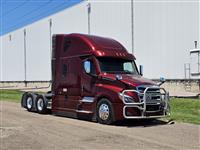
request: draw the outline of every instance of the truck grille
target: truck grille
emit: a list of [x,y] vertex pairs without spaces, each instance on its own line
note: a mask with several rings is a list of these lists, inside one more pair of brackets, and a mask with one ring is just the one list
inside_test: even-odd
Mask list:
[[161,106],[159,105],[147,105],[146,107],[146,111],[159,111]]
[[[161,100],[161,95],[162,95],[159,88],[154,88],[152,89],[153,88],[149,89],[146,91],[146,103],[149,104],[156,104],[160,102]],[[138,87],[137,88],[137,89],[139,92],[138,96],[141,103],[142,101],[143,103],[144,92],[147,87],[145,86],[140,86]]]

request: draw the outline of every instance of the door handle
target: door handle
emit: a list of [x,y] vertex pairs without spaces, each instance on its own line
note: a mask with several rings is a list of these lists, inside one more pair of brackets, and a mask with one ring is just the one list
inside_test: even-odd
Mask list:
[[66,93],[67,92],[67,88],[63,88],[63,93]]

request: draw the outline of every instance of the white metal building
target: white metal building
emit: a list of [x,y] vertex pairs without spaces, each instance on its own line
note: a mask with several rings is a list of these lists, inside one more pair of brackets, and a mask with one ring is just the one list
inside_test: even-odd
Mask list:
[[67,33],[89,33],[95,35],[110,37],[115,39],[122,43],[128,50],[131,54],[133,52],[137,59],[136,61],[138,65],[141,64],[144,66],[144,76],[150,78],[159,78],[161,75],[168,79],[184,79],[184,64],[189,62],[189,50],[194,48],[194,41],[200,41],[200,11],[199,13],[200,3],[198,0],[194,1],[181,1],[173,0],[169,1],[163,0],[158,1],[154,0],[149,1],[139,0],[90,0],[88,1],[84,1],[76,5],[19,29],[1,36],[0,71],[0,81],[33,81],[50,80],[51,72],[50,61],[51,51],[50,47],[51,43],[50,36],[54,34]]

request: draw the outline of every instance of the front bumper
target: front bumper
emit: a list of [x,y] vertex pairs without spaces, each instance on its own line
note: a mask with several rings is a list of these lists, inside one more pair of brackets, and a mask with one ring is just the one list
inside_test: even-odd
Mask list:
[[[169,99],[169,95],[164,88],[156,87],[146,87],[146,89],[142,92],[137,91],[139,90],[124,90],[122,93],[122,99],[124,104],[123,109],[123,117],[127,119],[138,119],[155,118],[159,118],[164,117],[170,115]],[[139,98],[139,102],[130,103],[126,103],[124,99],[124,96],[126,92],[133,92],[137,93]],[[133,113],[127,112],[131,109],[134,109],[134,111],[137,110],[137,113]],[[152,99],[155,95],[157,99]],[[156,90],[161,92],[157,93],[159,92],[154,92]],[[143,98],[140,98],[141,97]]]

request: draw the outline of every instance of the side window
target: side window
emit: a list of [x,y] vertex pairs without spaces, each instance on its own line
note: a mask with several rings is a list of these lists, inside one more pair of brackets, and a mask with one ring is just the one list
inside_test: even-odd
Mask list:
[[69,48],[71,44],[71,41],[67,39],[65,39],[64,42],[63,51],[66,52]]
[[64,64],[62,66],[62,77],[66,77],[67,73],[67,66],[68,65]]

